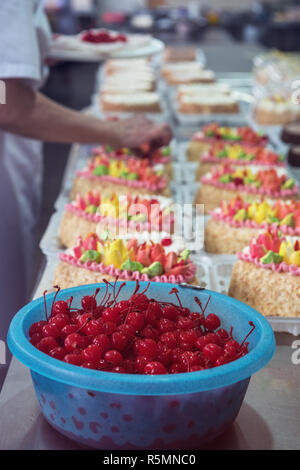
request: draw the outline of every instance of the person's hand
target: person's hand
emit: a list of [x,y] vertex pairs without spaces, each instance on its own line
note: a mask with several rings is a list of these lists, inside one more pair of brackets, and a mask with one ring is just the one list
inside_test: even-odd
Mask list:
[[142,115],[138,115],[130,118],[111,122],[112,128],[112,133],[114,142],[110,143],[116,147],[128,147],[134,149],[141,149],[145,144],[149,145],[151,149],[155,149],[159,147],[168,145],[172,137],[172,132],[170,126],[167,124],[157,124]]

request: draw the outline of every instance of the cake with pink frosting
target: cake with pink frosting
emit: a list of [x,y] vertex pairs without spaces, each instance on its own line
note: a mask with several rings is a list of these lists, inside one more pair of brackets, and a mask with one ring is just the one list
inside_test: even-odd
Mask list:
[[71,194],[73,200],[78,194],[82,196],[93,190],[99,190],[102,196],[110,196],[114,193],[123,194],[129,193],[134,194],[159,194],[169,196],[171,195],[167,179],[164,174],[164,168],[162,164],[151,166],[146,159],[129,158],[125,160],[117,158],[111,158],[105,154],[100,154],[91,159],[85,168],[76,172],[76,177],[75,177]]
[[106,234],[99,235],[92,233],[83,239],[79,237],[75,246],[59,254],[60,261],[55,270],[53,284],[65,288],[80,285],[101,282],[103,278],[109,281],[114,281],[116,277],[126,280],[136,280],[179,284],[184,283],[197,284],[196,273],[196,266],[190,258],[190,254],[181,240],[174,240],[169,237],[162,239],[158,244],[151,241],[142,242],[135,238],[128,240],[112,239]]
[[206,173],[214,169],[215,165],[222,164],[241,166],[254,165],[282,167],[285,167],[284,155],[279,154],[270,149],[265,147],[242,144],[238,143],[234,144],[227,144],[223,142],[219,142],[212,145],[209,150],[202,153],[199,158],[198,162],[199,164],[196,176],[197,178],[201,178]]
[[150,144],[146,143],[140,148],[138,153],[127,147],[118,148],[114,148],[108,145],[104,146],[97,146],[92,149],[92,157],[98,157],[105,156],[110,158],[122,161],[127,161],[132,158],[140,160],[147,162],[150,166],[159,168],[163,169],[164,176],[169,180],[172,180],[173,176],[172,161],[172,152],[170,146],[165,146],[155,149],[151,148]]
[[229,295],[253,307],[265,316],[284,317],[300,317],[300,237],[293,237],[283,234],[277,230],[270,230],[261,234],[256,238],[252,239],[250,245],[238,253],[238,260],[233,267],[229,290]]
[[240,196],[236,196],[230,202],[222,201],[220,207],[212,211],[205,228],[205,251],[214,253],[234,254],[243,250],[244,247],[250,244],[252,238],[257,236],[263,231],[278,228],[284,235],[295,236],[300,236],[300,201],[292,200],[279,200],[273,201],[266,199],[250,202],[243,200]]
[[256,146],[263,147],[267,145],[268,141],[268,137],[261,133],[255,131],[249,127],[245,126],[243,127],[221,126],[217,123],[213,123],[206,125],[193,135],[187,150],[187,156],[189,160],[198,161],[202,153],[208,151],[213,145],[222,143],[227,146],[236,144],[245,145],[248,147]]
[[267,168],[260,165],[240,167],[228,165],[218,166],[211,172],[204,175],[201,179],[201,183],[196,194],[195,201],[196,204],[204,204],[205,214],[220,206],[222,200],[229,201],[234,197],[239,194],[242,199],[250,201],[259,199],[266,197],[272,200],[277,199],[299,199],[299,189],[294,179],[290,177],[284,168]]
[[174,230],[174,213],[172,209],[173,200],[162,196],[133,196],[130,194],[120,196],[115,193],[111,196],[106,197],[101,195],[99,191],[95,190],[88,193],[83,197],[77,194],[76,199],[66,205],[59,229],[58,237],[62,246],[71,247],[75,245],[78,236],[85,238],[89,233],[107,230],[117,236],[121,234],[126,235],[133,236],[136,232],[140,233],[153,231],[165,236],[165,234],[172,234]]

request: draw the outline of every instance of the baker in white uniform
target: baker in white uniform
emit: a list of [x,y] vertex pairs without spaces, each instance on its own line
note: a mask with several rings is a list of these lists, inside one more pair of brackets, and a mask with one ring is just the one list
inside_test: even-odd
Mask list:
[[25,302],[31,277],[31,263],[33,256],[35,226],[40,203],[42,168],[41,141],[91,143],[105,143],[117,146],[126,146],[137,147],[148,141],[159,139],[162,143],[167,144],[171,137],[171,131],[167,125],[156,125],[144,118],[133,118],[119,122],[106,122],[63,107],[42,95],[38,90],[46,76],[47,70],[45,64],[50,37],[50,31],[41,0],[1,0],[0,13],[0,91],[5,92],[5,97],[1,96],[0,103],[5,98],[5,104],[0,104],[0,288],[0,338],[4,339],[10,319],[17,310]]

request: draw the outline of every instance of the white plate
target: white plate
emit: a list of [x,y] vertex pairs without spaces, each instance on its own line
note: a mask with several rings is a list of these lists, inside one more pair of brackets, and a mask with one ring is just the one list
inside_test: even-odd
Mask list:
[[99,62],[105,60],[109,58],[129,58],[127,59],[133,58],[146,57],[161,53],[164,49],[165,46],[163,42],[153,37],[149,43],[149,44],[139,47],[135,49],[121,49],[111,53],[96,54],[92,51],[74,50],[56,48],[52,48],[49,53],[48,58],[59,60],[69,61],[90,62]]

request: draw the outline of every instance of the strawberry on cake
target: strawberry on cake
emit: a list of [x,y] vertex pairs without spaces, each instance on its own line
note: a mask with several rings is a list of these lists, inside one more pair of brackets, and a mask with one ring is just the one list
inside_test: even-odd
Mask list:
[[133,194],[158,194],[166,196],[170,196],[170,190],[168,186],[167,179],[164,177],[163,166],[151,166],[147,160],[132,158],[126,160],[112,159],[105,155],[99,155],[90,160],[86,168],[76,172],[76,177],[74,181],[70,198],[74,199],[78,194],[83,196],[92,190],[98,190],[102,196],[111,196],[113,193],[124,194],[128,193]]
[[119,237],[120,233],[129,235],[138,232],[150,232],[154,231],[172,234],[174,230],[174,212],[172,212],[173,200],[160,196],[133,196],[129,194],[124,196],[119,196],[115,193],[110,197],[101,196],[99,192],[95,190],[88,193],[85,197],[77,196],[75,200],[66,205],[60,226],[58,235],[60,242],[63,246],[70,247],[74,246],[78,237],[85,238],[89,233],[107,230]]
[[269,148],[257,146],[250,146],[246,144],[242,144],[238,143],[234,144],[227,144],[222,141],[212,145],[208,151],[202,153],[199,159],[199,164],[196,176],[197,180],[200,178],[206,173],[212,170],[218,164],[233,164],[236,166],[256,165],[267,166],[273,166],[284,167],[284,155],[280,155]]
[[238,143],[242,145],[253,146],[264,146],[267,144],[268,140],[267,136],[256,132],[249,127],[224,127],[216,123],[212,123],[205,126],[199,131],[193,135],[191,142],[189,144],[187,151],[187,156],[190,161],[198,161],[201,154],[209,150],[213,144],[222,142],[227,145],[230,144],[234,144]]
[[256,166],[236,167],[228,165],[218,166],[210,173],[208,173],[201,178],[201,183],[196,194],[195,204],[204,204],[205,214],[220,206],[222,200],[229,201],[238,194],[245,200],[253,201],[262,197],[266,197],[272,200],[277,199],[299,199],[299,189],[293,178],[290,178],[284,168],[268,168],[257,165]]
[[300,237],[295,237],[285,236],[279,231],[268,231],[253,239],[248,247],[238,254],[239,259],[234,266],[232,272],[229,290],[229,295],[241,301],[246,303],[257,310],[262,314],[266,316],[285,317],[300,317]]
[[246,246],[250,244],[252,238],[258,236],[262,231],[279,228],[282,234],[292,236],[300,236],[300,201],[292,200],[281,200],[271,201],[267,199],[263,199],[259,201],[248,202],[244,200],[238,195],[228,202],[223,200],[220,207],[210,213],[210,218],[207,223],[205,229],[205,251],[213,253],[235,254],[240,251]]
[[55,270],[53,284],[65,288],[86,284],[102,282],[103,278],[109,281],[114,281],[117,275],[120,279],[173,283],[178,284],[185,283],[197,284],[195,264],[191,261],[188,250],[184,247],[182,241],[173,241],[169,238],[158,243],[149,242],[139,243],[137,239],[126,241],[119,239],[112,240],[99,237],[95,234],[89,234],[85,239],[79,238],[75,247],[60,254],[60,261]]

